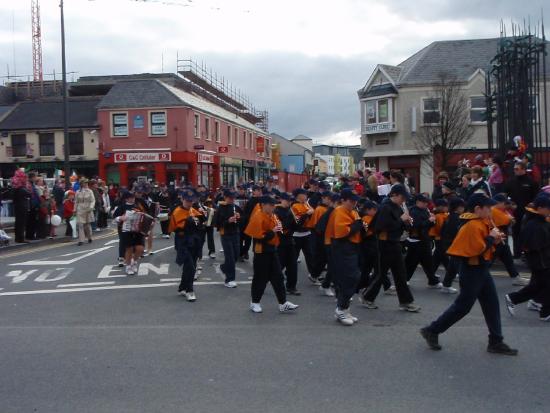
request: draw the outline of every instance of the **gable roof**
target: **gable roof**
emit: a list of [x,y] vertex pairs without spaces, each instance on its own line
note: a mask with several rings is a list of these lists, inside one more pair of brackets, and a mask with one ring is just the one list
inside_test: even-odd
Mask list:
[[309,152],[313,154],[313,152],[307,148],[292,141],[280,135],[272,132],[269,136],[272,138],[272,142],[280,145],[281,155],[302,155],[306,152]]
[[98,109],[135,108],[160,107],[164,107],[183,106],[183,103],[172,93],[165,88],[161,82],[155,79],[125,80],[117,82],[103,98],[101,102],[98,106]]
[[[51,99],[53,100],[33,101],[27,101],[19,103],[0,123],[0,130],[4,131],[15,130],[50,129],[63,129],[63,102],[59,99]],[[96,107],[100,100],[99,98],[69,98],[68,103],[68,123],[70,128],[92,128],[97,126],[97,112]]]

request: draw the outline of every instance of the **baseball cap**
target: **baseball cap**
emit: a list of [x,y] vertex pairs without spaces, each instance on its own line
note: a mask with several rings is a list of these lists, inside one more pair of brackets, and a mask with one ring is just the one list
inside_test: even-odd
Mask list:
[[321,197],[326,198],[324,197],[328,197],[330,198],[332,194],[330,191],[324,191],[321,193]]
[[126,200],[130,198],[134,198],[135,196],[135,194],[131,192],[127,191],[123,193],[121,197],[124,200]]
[[497,203],[503,203],[510,204],[511,202],[511,200],[504,194],[500,193],[493,196],[493,200]]
[[435,206],[438,207],[448,206],[449,204],[447,200],[445,199],[439,199],[435,200]]
[[344,201],[348,200],[357,201],[361,198],[349,189],[345,189],[340,192],[341,199]]
[[404,185],[400,184],[396,184],[392,186],[389,193],[389,196],[396,195],[402,195],[409,199],[410,195]]
[[306,190],[301,188],[298,188],[293,191],[293,195],[296,197],[301,194],[307,195],[307,191]]
[[267,204],[276,205],[276,203],[277,203],[275,199],[269,196],[265,195],[260,198],[260,203],[263,204]]
[[193,190],[189,189],[184,189],[179,194],[182,199],[186,201],[194,201],[195,197],[195,193]]
[[482,207],[488,206],[492,206],[496,204],[496,202],[492,199],[481,193],[475,193],[468,199],[467,204],[467,209],[471,211],[473,211],[477,206]]
[[537,195],[537,196],[534,201],[533,204],[535,208],[550,208],[550,197],[543,195]]
[[233,191],[229,189],[227,189],[223,191],[223,196],[229,198],[234,198],[236,197],[236,193]]
[[430,202],[430,198],[421,193],[419,194],[418,194],[414,197],[414,201],[417,202],[426,202],[426,203]]
[[449,209],[451,210],[455,210],[459,207],[461,206],[465,206],[465,202],[462,198],[458,197],[454,197],[450,199],[449,204]]
[[292,196],[289,194],[285,192],[284,192],[280,194],[279,197],[282,200],[290,201],[292,200]]
[[341,197],[339,193],[333,193],[331,197],[331,200],[332,202],[336,202],[340,201]]

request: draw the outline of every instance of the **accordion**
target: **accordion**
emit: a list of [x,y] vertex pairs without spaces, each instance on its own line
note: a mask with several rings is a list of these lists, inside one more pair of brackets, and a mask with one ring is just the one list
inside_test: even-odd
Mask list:
[[139,233],[143,235],[147,235],[153,227],[154,221],[154,217],[139,211],[129,211],[126,213],[129,226],[131,232]]

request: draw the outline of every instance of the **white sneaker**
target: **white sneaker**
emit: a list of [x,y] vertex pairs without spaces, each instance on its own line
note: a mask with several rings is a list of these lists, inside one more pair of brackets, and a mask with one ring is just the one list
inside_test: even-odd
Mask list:
[[347,312],[348,316],[352,319],[354,323],[356,323],[360,320],[358,318],[352,315],[349,309],[346,309],[348,310],[344,310]]
[[124,267],[124,262],[125,262],[124,258],[120,257],[118,259],[118,267],[120,268]]
[[322,294],[322,295],[330,297],[334,297],[335,295],[334,290],[333,292],[332,288],[324,288],[321,286],[319,286],[319,289]]
[[162,238],[165,239],[169,239],[170,237],[170,235],[166,234],[162,235]]
[[384,294],[387,295],[396,295],[396,290],[394,285],[391,285],[388,289],[384,291]]
[[308,278],[311,283],[316,286],[320,286],[321,284],[322,283],[318,280],[319,279],[314,277],[310,274],[308,274]]
[[415,313],[420,312],[421,308],[421,307],[413,303],[410,303],[406,304],[400,304],[399,307],[400,310],[403,311]]
[[133,262],[132,267],[132,269],[134,273],[138,273],[138,270],[139,266],[138,262]]
[[344,311],[338,309],[338,307],[335,311],[335,319],[340,323],[345,326],[352,326],[354,323],[353,319],[349,313],[349,312]]
[[261,306],[260,303],[251,303],[250,306],[250,310],[254,313],[262,313],[263,311]]
[[542,305],[531,299],[532,300],[529,300],[527,304],[527,310],[539,312],[542,307]]
[[203,268],[203,266],[201,265],[197,265],[196,270],[202,270]]
[[515,316],[515,306],[511,300],[508,294],[506,294],[504,298],[505,298],[505,301],[506,307],[508,311],[511,316]]
[[530,281],[531,280],[520,276],[513,278],[512,285],[515,286],[527,286],[529,283]]
[[101,232],[101,229],[100,228],[96,228],[95,232]]
[[237,287],[237,283],[234,281],[231,281],[224,283],[225,287],[230,288],[235,288]]
[[133,268],[133,265],[127,265],[126,268],[126,274],[129,275],[135,275],[135,272]]
[[434,285],[428,285],[428,288],[431,289],[441,289],[443,286],[444,285],[440,282]]
[[194,292],[187,292],[185,295],[187,301],[192,302],[196,301],[196,296]]
[[287,301],[283,304],[279,304],[279,310],[281,313],[285,313],[290,312],[295,310],[300,306]]
[[194,275],[194,281],[197,281],[199,278],[201,274],[201,272],[200,271],[196,271]]
[[452,287],[448,287],[442,286],[442,288],[440,290],[441,293],[446,294],[455,294],[459,291],[457,289]]
[[209,256],[209,258],[214,259],[216,259],[216,254],[214,253],[210,253]]

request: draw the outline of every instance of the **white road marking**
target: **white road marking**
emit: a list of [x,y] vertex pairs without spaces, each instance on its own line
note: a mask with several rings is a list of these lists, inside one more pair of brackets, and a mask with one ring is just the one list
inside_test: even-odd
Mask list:
[[[127,285],[121,285],[103,286],[93,287],[71,288],[54,289],[42,290],[24,291],[6,292],[0,293],[0,296],[9,296],[30,295],[51,294],[58,293],[81,292],[90,291],[113,290],[135,289],[164,287],[169,286],[177,286],[179,283],[160,283],[158,284],[149,284]],[[194,286],[209,285],[223,285],[223,282],[195,282]],[[239,285],[252,284],[248,281],[236,283]]]
[[163,252],[170,249],[174,249],[174,246],[172,245],[158,250],[153,251],[154,253],[155,254],[159,254],[157,253]]
[[162,278],[161,277],[160,282],[176,282],[182,280],[179,278]]
[[58,275],[51,278],[50,277],[54,272],[54,270],[46,270],[35,279],[36,282],[49,282],[60,281],[66,278],[74,269],[72,268],[57,268],[56,271],[60,271]]
[[96,282],[84,283],[64,284],[60,284],[56,287],[58,288],[62,288],[81,287],[91,286],[110,285],[114,285],[116,281],[108,281],[104,282]]
[[108,266],[104,266],[98,275],[97,278],[101,279],[108,278],[122,278],[126,277],[126,274],[113,275],[109,274],[114,271],[124,271],[124,267],[121,268],[116,265],[106,265]]
[[118,241],[120,240],[116,239],[114,240],[108,241],[108,242],[103,245],[105,246],[115,244],[120,242]]
[[14,266],[43,265],[67,265],[72,264],[78,261],[114,247],[112,246],[105,247],[73,253],[61,255],[66,257],[75,255],[80,254],[84,254],[69,260],[51,260],[46,259],[38,260],[34,260],[18,263],[9,264],[10,266]]
[[150,270],[158,275],[168,275],[169,273],[169,264],[161,264],[159,268],[150,263],[147,263],[141,262],[139,266],[138,273],[139,276],[149,275]]
[[27,278],[38,270],[34,269],[35,270],[31,270],[24,272],[21,270],[10,271],[9,273],[4,276],[8,277],[12,277],[12,283],[20,283],[26,280]]

